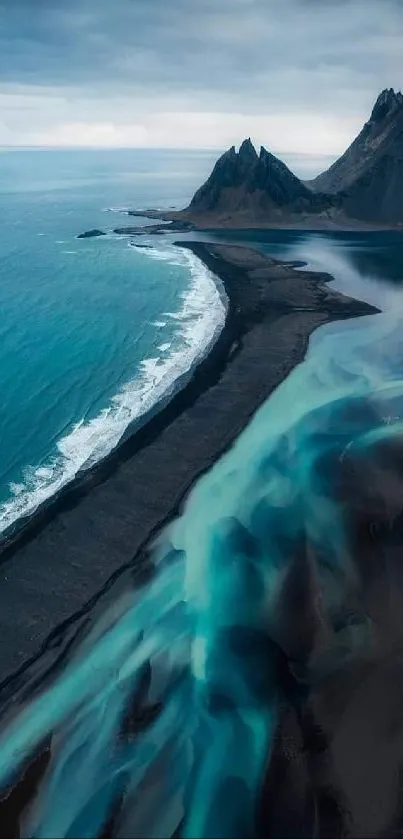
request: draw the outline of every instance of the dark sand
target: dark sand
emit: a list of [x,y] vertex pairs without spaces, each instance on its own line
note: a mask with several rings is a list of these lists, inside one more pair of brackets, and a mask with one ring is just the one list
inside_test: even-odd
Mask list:
[[139,570],[149,567],[144,549],[151,536],[179,509],[182,500],[198,476],[208,469],[245,426],[255,411],[304,356],[311,332],[326,321],[369,314],[377,310],[330,290],[326,285],[330,275],[298,270],[246,248],[193,242],[177,243],[189,248],[223,280],[229,299],[228,323],[207,358],[198,366],[188,384],[151,421],[90,472],[81,476],[56,499],[43,507],[1,550],[0,615],[0,707],[5,708],[16,693],[24,693],[23,685],[43,678],[50,667],[64,656],[72,639],[105,604],[117,596]]

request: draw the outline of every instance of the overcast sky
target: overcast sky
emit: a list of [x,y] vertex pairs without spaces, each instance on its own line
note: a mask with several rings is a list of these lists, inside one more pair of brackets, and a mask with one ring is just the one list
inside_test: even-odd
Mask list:
[[66,145],[225,148],[247,136],[275,151],[335,154],[342,152],[368,117],[375,99],[383,87],[403,87],[403,0],[0,0],[0,145]]

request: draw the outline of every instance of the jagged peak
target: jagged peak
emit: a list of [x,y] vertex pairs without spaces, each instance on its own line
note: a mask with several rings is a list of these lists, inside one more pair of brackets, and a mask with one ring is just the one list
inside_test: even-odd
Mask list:
[[234,145],[232,147],[223,152],[216,162],[214,169],[219,168],[223,165],[229,160],[236,159],[237,155],[236,150]]
[[294,174],[289,168],[284,161],[283,161],[275,155],[267,150],[264,146],[261,146],[260,151],[259,160],[263,165],[267,162],[278,169],[284,170],[282,172],[288,171],[293,178],[297,178]]
[[307,211],[312,212],[328,207],[329,201],[313,195],[281,160],[261,146],[259,155],[250,138],[243,141],[237,153],[233,146],[219,158],[210,176],[195,194],[189,206],[189,210],[198,213],[220,212],[234,213],[240,211],[246,211],[260,215],[265,212],[271,213],[276,209],[285,213],[285,208],[292,208],[293,212]]
[[261,161],[267,158],[272,159],[278,159],[262,145],[261,144],[259,157]]
[[220,159],[228,157],[236,156],[236,151],[235,146],[232,146],[224,152],[222,154]]
[[396,91],[392,88],[386,88],[379,95],[374,106],[371,116],[371,121],[378,121],[382,119],[398,107],[403,105],[403,96],[400,91]]
[[240,146],[238,154],[242,157],[247,157],[257,159],[257,154],[254,146],[251,141],[251,137],[245,139]]

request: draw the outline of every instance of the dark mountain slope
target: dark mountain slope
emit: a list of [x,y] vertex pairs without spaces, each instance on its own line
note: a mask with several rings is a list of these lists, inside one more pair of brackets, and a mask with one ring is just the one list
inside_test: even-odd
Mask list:
[[329,169],[307,184],[314,192],[326,192],[337,196],[340,206],[348,217],[373,223],[394,224],[403,223],[403,94],[390,89],[382,92],[374,106],[371,116],[358,136],[340,159],[335,162]]
[[335,202],[327,196],[313,192],[289,170],[287,166],[262,146],[258,156],[249,138],[244,141],[237,154],[234,146],[222,155],[217,162],[209,178],[195,194],[188,208],[188,212],[194,215],[243,213],[255,218],[280,217],[287,214],[316,213],[328,210]]

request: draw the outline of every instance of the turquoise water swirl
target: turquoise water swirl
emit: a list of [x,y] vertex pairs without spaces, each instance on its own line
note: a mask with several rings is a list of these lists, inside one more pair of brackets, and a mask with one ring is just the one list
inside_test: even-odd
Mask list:
[[[154,547],[156,573],[150,585],[112,609],[51,687],[21,711],[0,738],[0,786],[8,784],[24,761],[53,733],[51,760],[33,807],[25,814],[23,837],[97,837],[118,799],[121,806],[115,835],[157,837],[178,834],[184,837],[230,837],[252,835],[256,807],[277,721],[281,687],[278,680],[276,650],[280,648],[297,661],[303,634],[297,614],[289,632],[283,625],[284,598],[293,564],[300,562],[299,545],[308,544],[316,555],[315,575],[326,642],[323,656],[297,677],[297,682],[318,677],[335,658],[346,660],[369,645],[370,629],[365,613],[333,630],[329,615],[342,614],[347,597],[360,591],[346,524],[346,512],[335,495],[323,462],[338,463],[403,433],[403,346],[401,336],[403,294],[397,277],[388,285],[358,269],[352,256],[322,237],[307,237],[294,248],[314,264],[334,271],[338,285],[347,285],[384,309],[381,314],[321,327],[312,337],[307,357],[264,404],[230,450],[194,488],[181,515],[159,538]],[[133,704],[155,710],[145,727],[131,734],[124,723]]]

